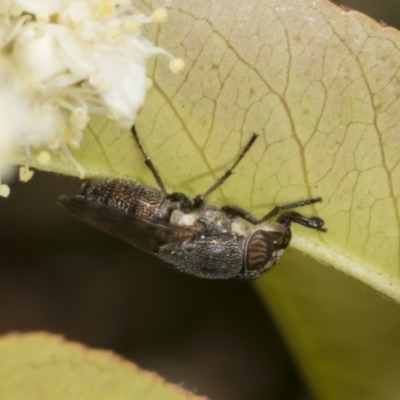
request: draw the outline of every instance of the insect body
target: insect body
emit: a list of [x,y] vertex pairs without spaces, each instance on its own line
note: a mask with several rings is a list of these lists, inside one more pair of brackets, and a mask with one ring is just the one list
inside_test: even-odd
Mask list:
[[[203,278],[216,279],[254,279],[259,277],[277,263],[291,240],[291,222],[324,232],[324,221],[317,217],[306,217],[294,211],[286,211],[321,201],[321,198],[314,198],[274,208],[262,218],[258,219],[239,207],[233,206],[216,207],[204,204],[206,197],[220,186],[231,174],[257,138],[254,134],[232,167],[212,186],[203,194],[191,199],[183,193],[168,193],[158,172],[144,151],[134,127],[132,127],[133,135],[146,164],[152,172],[158,184],[159,189],[129,181],[117,180],[95,181],[86,181],[76,196],[60,196],[60,204],[75,217],[140,249],[155,255],[169,264],[176,270]],[[284,210],[275,222],[266,222]]]

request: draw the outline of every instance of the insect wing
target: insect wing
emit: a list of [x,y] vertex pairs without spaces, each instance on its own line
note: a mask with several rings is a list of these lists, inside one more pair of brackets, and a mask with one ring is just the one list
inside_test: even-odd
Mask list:
[[180,226],[172,224],[168,222],[152,222],[116,208],[77,196],[61,196],[58,203],[76,218],[133,246],[148,252],[156,254],[161,246],[173,242],[180,242],[199,234],[198,228],[189,226]]

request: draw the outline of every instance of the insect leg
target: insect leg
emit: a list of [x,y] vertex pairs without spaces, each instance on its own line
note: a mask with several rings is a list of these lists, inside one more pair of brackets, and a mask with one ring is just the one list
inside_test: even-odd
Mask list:
[[245,210],[239,207],[230,205],[229,205],[221,207],[223,208],[220,209],[227,214],[234,217],[238,217],[241,218],[250,223],[256,225],[258,222],[257,218],[252,215]]
[[247,144],[244,148],[239,156],[231,167],[231,168],[226,171],[208,190],[201,195],[196,196],[193,201],[194,208],[198,208],[202,206],[206,197],[207,197],[226,181],[232,174],[234,169],[239,163],[254,143],[258,136],[256,133],[254,133]]
[[[296,202],[281,206],[276,206],[262,218],[256,221],[256,224],[259,224],[268,220],[279,213],[280,211],[297,208],[323,201],[322,200],[322,198],[318,197],[317,198],[313,198]],[[292,214],[296,214],[298,213],[294,213]]]
[[[320,197],[300,201],[282,206],[276,206],[262,218],[258,219],[248,212],[240,207],[227,205],[221,208],[224,212],[232,216],[241,218],[252,224],[257,225],[268,220],[278,214],[280,211],[290,209],[296,208],[322,201]],[[320,230],[322,230],[323,221],[317,217],[307,218],[296,212],[288,212],[290,213],[285,213],[276,221],[288,227],[292,221],[308,227]],[[281,223],[283,222],[287,222],[287,224]]]
[[140,152],[142,155],[144,159],[145,165],[149,168],[157,182],[157,183],[161,190],[164,195],[167,196],[168,194],[166,190],[165,186],[157,170],[151,160],[147,155],[144,150],[140,142],[135,126],[134,125],[131,127],[131,131],[138,147]]
[[277,222],[289,228],[292,222],[294,222],[310,228],[325,232],[327,230],[323,226],[325,221],[318,217],[306,217],[296,212],[286,212],[278,218]]

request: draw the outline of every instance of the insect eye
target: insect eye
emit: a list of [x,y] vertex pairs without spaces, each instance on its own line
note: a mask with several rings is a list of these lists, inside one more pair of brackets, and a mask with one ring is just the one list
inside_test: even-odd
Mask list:
[[280,232],[275,231],[255,230],[250,236],[247,242],[245,258],[245,266],[249,271],[257,270],[264,267],[271,259],[274,252],[282,247],[284,235]]

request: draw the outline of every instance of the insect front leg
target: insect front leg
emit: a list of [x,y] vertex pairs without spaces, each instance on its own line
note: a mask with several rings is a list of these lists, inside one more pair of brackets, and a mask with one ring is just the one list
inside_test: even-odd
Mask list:
[[310,228],[325,232],[327,230],[323,226],[325,221],[318,217],[306,217],[296,212],[286,212],[279,217],[277,221],[279,223],[286,227],[290,228],[291,223],[294,222],[304,226]]

